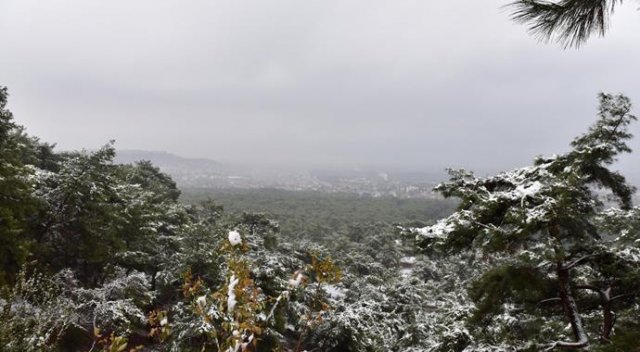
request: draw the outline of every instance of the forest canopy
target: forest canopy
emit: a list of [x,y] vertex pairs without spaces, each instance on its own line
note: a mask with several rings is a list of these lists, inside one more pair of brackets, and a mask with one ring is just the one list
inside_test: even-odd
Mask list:
[[[633,351],[640,333],[638,296],[640,274],[640,210],[631,204],[635,189],[612,167],[620,154],[630,152],[628,127],[636,119],[625,96],[600,94],[597,120],[589,130],[572,141],[570,152],[534,160],[533,165],[481,178],[466,170],[450,170],[450,180],[435,187],[444,197],[458,200],[433,202],[432,214],[418,220],[416,203],[360,203],[351,199],[329,198],[342,211],[364,204],[369,207],[359,214],[379,214],[381,204],[401,209],[395,224],[392,217],[366,222],[358,216],[333,217],[320,214],[315,219],[302,209],[289,210],[290,222],[252,211],[227,211],[215,201],[204,199],[183,204],[176,182],[148,161],[127,165],[113,163],[115,152],[113,141],[96,151],[56,152],[54,146],[27,134],[8,109],[6,87],[0,93],[0,351],[434,351],[529,351],[588,348],[592,351]],[[297,199],[296,208],[306,207],[304,197]],[[322,226],[331,219],[338,222]]]

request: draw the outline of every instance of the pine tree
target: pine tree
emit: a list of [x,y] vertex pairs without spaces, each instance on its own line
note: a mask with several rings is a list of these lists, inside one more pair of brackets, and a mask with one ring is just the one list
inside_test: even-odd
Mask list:
[[35,237],[39,245],[34,253],[35,257],[44,265],[55,271],[69,268],[75,271],[81,282],[91,285],[99,284],[104,277],[109,264],[113,264],[115,254],[126,249],[126,237],[136,235],[123,232],[127,219],[127,200],[136,191],[134,186],[121,181],[117,176],[117,167],[111,163],[116,151],[111,144],[93,153],[82,152],[68,153],[60,164],[58,172],[41,172],[37,180],[36,194],[43,204],[38,224],[34,228]]
[[[561,337],[563,333],[551,331],[553,326],[563,326],[551,317],[561,309],[563,320],[570,324],[573,341],[555,341],[549,348],[580,348],[591,344],[594,332],[602,342],[610,341],[615,321],[613,307],[637,291],[637,285],[630,278],[637,277],[640,263],[636,257],[626,256],[619,250],[616,237],[604,235],[598,224],[603,215],[603,208],[608,202],[616,201],[621,212],[629,209],[634,188],[626,184],[624,176],[609,168],[620,153],[631,152],[626,142],[631,136],[626,127],[636,118],[630,113],[631,105],[627,97],[600,94],[599,120],[587,132],[573,141],[571,151],[551,158],[538,158],[531,166],[480,179],[465,170],[452,170],[450,181],[435,188],[446,197],[458,197],[461,203],[458,211],[430,227],[419,229],[418,239],[423,246],[451,252],[470,250],[491,267],[473,286],[470,294],[478,304],[475,319],[485,337],[493,341],[519,340],[523,343],[537,335],[553,338]],[[495,336],[496,326],[505,314],[512,314],[511,318],[502,320],[512,324],[504,336]],[[595,311],[600,311],[598,324],[584,317]]]
[[35,212],[36,206],[35,200],[32,196],[32,184],[31,180],[34,170],[25,164],[22,157],[30,153],[29,145],[22,142],[22,128],[14,123],[12,113],[6,108],[8,93],[6,87],[0,87],[0,286],[5,283],[13,281],[13,277],[18,271],[28,256],[30,241],[27,237],[25,229],[28,217]]

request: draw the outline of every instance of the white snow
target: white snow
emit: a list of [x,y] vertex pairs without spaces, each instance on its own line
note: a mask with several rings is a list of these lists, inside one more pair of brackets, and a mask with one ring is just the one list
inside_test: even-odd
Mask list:
[[298,287],[302,282],[304,277],[302,274],[303,273],[298,273],[295,277],[295,279],[289,279],[288,283],[289,285],[290,286],[294,288]]
[[521,199],[521,206],[524,206],[524,202],[526,197],[532,197],[537,195],[543,188],[543,183],[536,181],[531,183],[518,185],[515,190],[516,196]]
[[235,275],[232,275],[229,281],[228,292],[227,307],[228,313],[232,313],[234,309],[237,302],[235,292],[235,286],[238,284],[239,280]]
[[455,229],[455,226],[447,221],[450,219],[443,219],[438,221],[435,225],[422,228],[415,228],[414,230],[420,235],[427,238],[444,238],[447,234]]
[[414,256],[405,256],[400,259],[400,263],[405,264],[415,264],[416,262],[416,257]]
[[400,271],[401,276],[405,278],[408,277],[412,276],[413,270],[412,268],[401,268]]
[[234,246],[238,245],[242,243],[242,238],[239,232],[235,230],[231,230],[233,231],[229,231],[228,235],[228,239],[232,246]]
[[327,293],[331,298],[336,299],[341,299],[345,297],[345,290],[341,288],[331,284],[327,285],[325,285],[324,288]]

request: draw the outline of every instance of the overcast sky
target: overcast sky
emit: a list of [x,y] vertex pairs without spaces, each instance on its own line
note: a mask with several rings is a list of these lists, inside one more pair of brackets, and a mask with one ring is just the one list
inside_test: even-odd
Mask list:
[[[58,149],[95,148],[114,138],[121,149],[163,150],[185,156],[209,158],[224,161],[286,163],[396,164],[414,167],[449,166],[504,168],[528,164],[534,155],[566,151],[569,141],[594,121],[597,92],[624,92],[640,107],[640,14],[637,1],[626,1],[612,18],[612,27],[605,38],[594,38],[579,50],[563,50],[556,44],[541,44],[527,34],[525,26],[512,23],[503,7],[509,0],[395,0],[239,0],[175,1],[153,0],[68,1],[0,0],[0,84],[10,87],[10,107],[19,123],[44,140],[58,143]],[[632,144],[640,153],[640,138]]]

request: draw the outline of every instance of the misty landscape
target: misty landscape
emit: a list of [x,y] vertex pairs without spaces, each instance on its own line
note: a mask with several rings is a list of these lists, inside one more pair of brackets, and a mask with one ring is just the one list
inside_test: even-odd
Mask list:
[[637,0],[385,1],[215,0],[57,1],[0,0],[0,352],[133,352],[137,351],[288,352],[511,352],[555,351],[640,352],[640,183],[638,102],[640,98],[640,4]]

